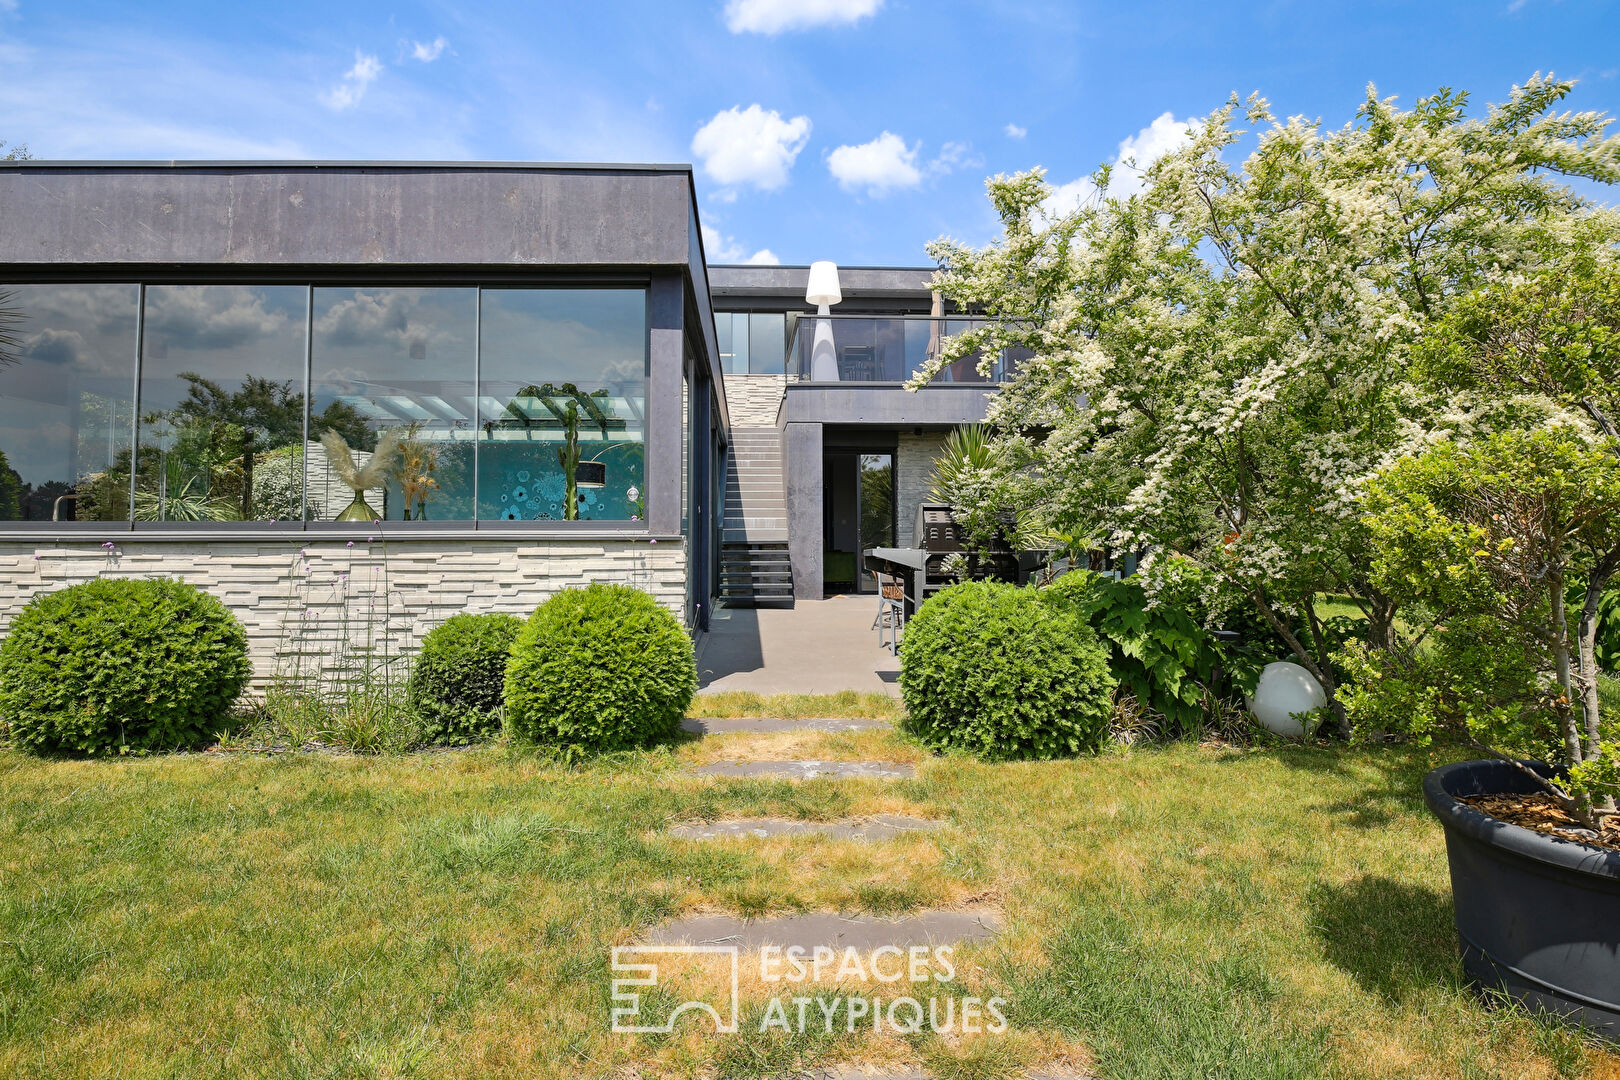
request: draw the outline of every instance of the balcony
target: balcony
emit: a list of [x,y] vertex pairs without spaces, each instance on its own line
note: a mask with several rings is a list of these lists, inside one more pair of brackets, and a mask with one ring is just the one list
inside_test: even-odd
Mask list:
[[[790,378],[802,382],[829,384],[855,383],[898,384],[906,382],[939,351],[945,340],[981,324],[984,320],[923,315],[862,316],[838,314],[826,316],[801,315],[795,320],[788,343],[786,369]],[[1005,350],[997,357],[988,376],[978,374],[979,352],[947,365],[930,384],[972,383],[981,384],[1004,382],[1028,354],[1027,350]]]

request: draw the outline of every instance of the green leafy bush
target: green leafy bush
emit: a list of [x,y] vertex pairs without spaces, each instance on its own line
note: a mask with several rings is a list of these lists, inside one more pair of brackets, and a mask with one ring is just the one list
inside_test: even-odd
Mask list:
[[1581,595],[1602,595],[1613,574],[1613,552],[1620,550],[1620,468],[1612,441],[1593,444],[1582,430],[1562,428],[1494,433],[1464,444],[1445,441],[1393,465],[1368,484],[1363,499],[1366,527],[1375,545],[1374,583],[1413,612],[1424,611],[1431,619],[1423,652],[1412,648],[1384,655],[1347,653],[1356,683],[1346,707],[1357,726],[1401,732],[1423,741],[1443,731],[1497,757],[1544,756],[1568,770],[1565,778],[1539,780],[1567,811],[1589,825],[1620,796],[1620,731],[1604,707],[1593,650],[1597,627],[1583,626],[1566,602],[1571,577],[1581,584]]
[[222,725],[250,676],[245,629],[220,601],[183,582],[167,579],[133,580],[94,580],[36,597],[17,617],[0,648],[0,714],[9,726],[11,740],[24,749],[86,753],[143,752],[193,746]]
[[586,588],[565,590],[540,605],[518,633],[506,672],[505,697],[508,724],[517,735],[570,754],[637,748],[674,735],[698,685],[692,641],[674,615],[643,591],[624,585],[595,583]]
[[1201,721],[1207,690],[1211,688],[1222,659],[1216,640],[1193,617],[1172,601],[1151,602],[1141,582],[1133,578],[1117,579],[1085,571],[1073,571],[1058,578],[1039,593],[1046,602],[1070,607],[1082,616],[1109,649],[1109,666],[1116,680],[1144,706],[1163,717],[1173,729],[1192,730]]
[[1116,682],[1109,671],[1107,653],[1084,618],[1072,606],[1044,603],[1036,590],[981,580],[957,585],[933,595],[907,624],[901,650],[900,685],[907,710],[906,728],[935,749],[965,749],[988,759],[1053,758],[1097,749],[1106,734]]
[[505,690],[505,675],[513,641],[524,624],[520,617],[502,613],[455,615],[426,634],[409,679],[407,694],[410,705],[422,721],[425,740],[445,745],[466,745],[498,732]]

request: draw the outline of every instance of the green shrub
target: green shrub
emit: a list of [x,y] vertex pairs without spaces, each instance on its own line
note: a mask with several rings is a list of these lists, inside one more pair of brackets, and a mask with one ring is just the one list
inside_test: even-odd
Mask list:
[[425,635],[408,682],[408,701],[422,722],[425,740],[444,745],[465,745],[498,733],[504,696],[505,674],[513,642],[524,623],[522,619],[508,613],[457,614]]
[[982,580],[957,585],[933,595],[907,624],[901,649],[900,685],[907,710],[906,728],[934,749],[965,749],[988,759],[1053,758],[1097,749],[1106,734],[1115,682],[1108,668],[1107,654],[1082,616],[1070,606],[1044,603],[1036,590]]
[[631,586],[596,583],[584,589],[565,590],[540,605],[518,633],[506,672],[505,697],[508,724],[518,736],[572,754],[635,748],[673,736],[697,689],[697,675],[692,642],[676,617],[647,594]]
[[[1595,647],[1597,666],[1600,671],[1612,673],[1620,672],[1620,589],[1609,589],[1601,595],[1596,621],[1597,625]],[[1571,623],[1576,623],[1586,598],[1586,585],[1584,581],[1577,580],[1569,585],[1566,595],[1566,603]]]
[[1137,702],[1166,719],[1173,730],[1192,731],[1202,718],[1207,690],[1212,688],[1222,657],[1215,638],[1181,607],[1173,602],[1151,603],[1141,582],[1133,578],[1117,579],[1086,571],[1073,571],[1058,578],[1039,593],[1046,603],[1069,606],[1084,618],[1109,650],[1109,667],[1119,684],[1131,692]]
[[220,601],[179,580],[100,580],[87,582],[36,597],[17,617],[0,648],[0,714],[9,724],[11,740],[23,748],[87,753],[142,752],[194,746],[223,724],[251,674],[244,628]]

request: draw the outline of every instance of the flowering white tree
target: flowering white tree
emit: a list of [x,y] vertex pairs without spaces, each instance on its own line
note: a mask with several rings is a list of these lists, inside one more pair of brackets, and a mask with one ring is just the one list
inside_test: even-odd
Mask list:
[[[1005,233],[982,251],[943,239],[929,248],[942,267],[935,286],[958,305],[990,316],[985,327],[950,340],[934,367],[918,372],[914,387],[977,348],[986,358],[1011,345],[1034,351],[992,406],[998,464],[962,484],[971,524],[1010,504],[1048,529],[1124,549],[1179,553],[1204,568],[1224,594],[1244,598],[1323,684],[1342,719],[1328,657],[1331,635],[1316,612],[1323,595],[1346,596],[1363,611],[1374,644],[1397,644],[1396,602],[1375,585],[1358,498],[1366,480],[1404,454],[1491,418],[1503,403],[1428,394],[1407,377],[1409,354],[1428,326],[1470,289],[1554,264],[1571,251],[1612,255],[1620,216],[1592,206],[1560,182],[1563,176],[1620,181],[1620,138],[1606,135],[1601,114],[1554,112],[1573,84],[1536,77],[1478,118],[1467,115],[1467,95],[1443,90],[1404,111],[1370,89],[1353,122],[1332,132],[1304,119],[1276,120],[1263,100],[1232,101],[1192,127],[1189,142],[1151,165],[1143,192],[1124,200],[1099,197],[1053,222],[1042,206],[1052,193],[1039,170],[988,181]],[[1260,133],[1240,166],[1225,159],[1245,134],[1232,126],[1240,107]],[[1517,407],[1576,423],[1552,401],[1525,399]]]

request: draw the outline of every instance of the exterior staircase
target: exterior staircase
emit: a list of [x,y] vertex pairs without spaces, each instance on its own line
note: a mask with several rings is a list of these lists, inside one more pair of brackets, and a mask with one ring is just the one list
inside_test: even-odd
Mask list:
[[792,606],[793,589],[789,552],[780,434],[775,427],[733,427],[726,481],[721,553],[720,594],[722,601],[732,607]]

